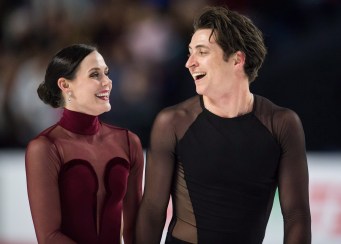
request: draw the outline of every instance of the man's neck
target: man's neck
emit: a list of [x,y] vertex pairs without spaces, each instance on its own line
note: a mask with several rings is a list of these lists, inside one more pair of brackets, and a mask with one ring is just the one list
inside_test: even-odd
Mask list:
[[213,97],[203,95],[203,99],[205,108],[216,115],[221,117],[230,118],[237,117],[243,115],[252,111],[254,97],[252,93],[250,92],[249,87],[246,88],[233,90],[233,91]]

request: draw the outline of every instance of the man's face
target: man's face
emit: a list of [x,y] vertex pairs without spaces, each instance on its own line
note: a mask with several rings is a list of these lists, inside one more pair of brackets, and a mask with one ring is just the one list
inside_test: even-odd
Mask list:
[[233,61],[230,57],[228,61],[224,61],[224,53],[222,49],[216,41],[214,35],[211,36],[212,30],[210,29],[199,29],[194,34],[189,45],[189,56],[185,66],[186,66],[194,79],[197,93],[203,95],[209,96],[221,94],[221,92],[229,88],[229,82],[233,76]]

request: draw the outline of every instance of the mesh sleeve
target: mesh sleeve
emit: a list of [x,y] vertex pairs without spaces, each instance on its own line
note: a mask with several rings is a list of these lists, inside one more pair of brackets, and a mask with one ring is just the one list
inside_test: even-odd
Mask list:
[[25,160],[27,183],[27,187],[30,206],[37,239],[39,243],[75,243],[75,242],[60,232],[61,220],[61,214],[58,184],[58,173],[60,168],[59,159],[53,144],[43,137],[39,137],[28,145],[26,152]]
[[129,135],[131,162],[130,174],[129,175],[126,195],[124,199],[123,213],[124,229],[123,236],[124,234],[124,243],[129,244],[133,243],[134,228],[135,228],[137,212],[141,201],[142,195],[142,181],[144,166],[144,159],[142,147],[139,138],[134,134],[130,132]]
[[173,112],[163,110],[157,117],[154,123],[151,134],[151,140],[149,149],[147,153],[145,185],[143,197],[137,220],[136,237],[136,243],[155,244],[160,243],[163,229],[165,224],[167,207],[168,206],[173,172],[175,163],[175,151],[176,137],[172,121],[173,119]]
[[305,144],[304,132],[299,118],[293,111],[287,110],[274,116],[274,129],[278,135],[279,139],[278,139],[282,149],[282,154],[279,167],[279,181],[278,185],[281,208],[284,220],[284,243],[297,244],[311,243],[311,220],[309,202],[308,177],[308,171]]

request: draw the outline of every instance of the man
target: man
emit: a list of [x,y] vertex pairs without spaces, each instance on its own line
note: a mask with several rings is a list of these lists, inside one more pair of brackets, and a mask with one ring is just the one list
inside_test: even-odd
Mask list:
[[284,243],[290,244],[297,243],[302,244],[311,242],[311,223],[308,192],[308,173],[303,129],[299,118],[293,111],[276,105],[265,98],[251,93],[248,86],[256,77],[265,57],[266,51],[261,33],[248,18],[238,13],[222,7],[207,7],[194,22],[194,32],[189,47],[189,55],[186,66],[194,79],[198,95],[172,107],[166,108],[158,114],[152,129],[150,146],[147,156],[145,191],[138,215],[136,235],[137,243],[151,244],[160,242],[166,217],[166,211],[170,194],[173,202],[173,216],[169,226],[166,243],[212,243],[235,244],[262,243],[271,210],[276,189],[278,189],[284,221]]

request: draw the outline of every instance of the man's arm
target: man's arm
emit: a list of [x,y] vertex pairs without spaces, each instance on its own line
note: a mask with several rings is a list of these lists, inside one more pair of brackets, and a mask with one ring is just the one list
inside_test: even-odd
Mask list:
[[284,244],[311,244],[311,220],[309,202],[309,182],[305,143],[304,132],[299,117],[293,112],[288,110],[281,113],[278,117],[278,122],[274,126],[278,126],[279,140],[282,150],[282,154],[279,169],[279,193],[281,208],[284,220]]
[[169,201],[175,161],[175,151],[176,137],[173,122],[174,112],[167,110],[163,110],[157,117],[154,123],[153,128],[151,133],[150,146],[147,153],[145,183],[144,193],[138,215],[136,231],[136,244],[159,244],[161,239],[166,217],[166,213]]

